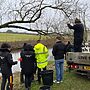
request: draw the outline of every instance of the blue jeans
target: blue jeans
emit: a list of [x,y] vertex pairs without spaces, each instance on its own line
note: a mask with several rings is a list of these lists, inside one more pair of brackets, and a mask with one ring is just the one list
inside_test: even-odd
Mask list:
[[58,59],[60,60],[55,60],[55,64],[56,74],[56,79],[57,81],[61,81],[63,79],[64,67],[64,59]]

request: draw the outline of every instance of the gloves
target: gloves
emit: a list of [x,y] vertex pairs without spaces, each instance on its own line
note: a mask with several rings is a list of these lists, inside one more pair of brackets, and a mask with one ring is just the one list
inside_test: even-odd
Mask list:
[[68,22],[67,25],[70,25]]
[[13,63],[17,64],[19,62],[16,61]]
[[22,58],[18,58],[18,61],[22,62]]

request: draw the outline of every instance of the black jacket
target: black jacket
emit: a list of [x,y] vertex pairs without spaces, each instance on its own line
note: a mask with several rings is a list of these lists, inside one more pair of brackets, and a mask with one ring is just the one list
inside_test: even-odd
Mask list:
[[73,51],[74,47],[73,49],[73,45],[69,44],[67,44],[66,47],[66,52],[70,52]]
[[[22,49],[20,53],[20,56],[21,58],[24,51],[24,49]],[[23,65],[22,61],[20,61],[20,67],[22,70]]]
[[[34,63],[36,62],[35,55],[34,51],[32,46],[29,47],[30,48],[25,49],[21,52],[22,64],[22,70],[24,74],[29,74],[32,73],[30,74],[34,73]],[[27,45],[25,46],[28,47]]]
[[65,44],[64,44],[60,41],[56,42],[56,43],[53,47],[52,53],[55,59],[56,60],[65,58],[64,57],[64,53],[65,55],[66,48]]
[[84,28],[83,24],[82,23],[78,23],[73,26],[69,24],[67,24],[70,29],[74,29],[74,43],[77,41],[83,41]]
[[9,76],[12,75],[12,65],[13,65],[17,64],[16,60],[15,62],[13,62],[12,55],[8,49],[0,49],[0,64],[2,76],[3,75]]

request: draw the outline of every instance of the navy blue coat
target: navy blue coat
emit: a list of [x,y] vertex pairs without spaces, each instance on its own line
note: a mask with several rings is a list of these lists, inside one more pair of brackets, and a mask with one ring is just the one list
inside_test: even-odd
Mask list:
[[55,60],[62,59],[64,59],[64,55],[66,52],[66,48],[65,44],[60,41],[58,41],[58,43],[57,41],[53,47],[52,53],[54,57]]
[[2,76],[3,75],[9,76],[12,75],[12,68],[11,70],[12,66],[13,65],[17,64],[16,60],[15,62],[13,62],[12,55],[8,49],[0,49],[0,64]]
[[68,23],[68,27],[71,29],[74,29],[74,43],[77,42],[75,43],[80,42],[84,41],[83,40],[84,28],[83,24],[82,23],[78,23],[73,26],[69,24]]
[[83,37],[84,31],[84,27],[82,23],[77,23],[73,26],[69,24],[67,24],[70,29],[74,29],[74,52],[81,52],[82,50],[81,46],[82,48]]
[[21,53],[22,63],[22,70],[24,74],[30,74],[34,73],[34,65],[36,61],[35,56],[35,54],[32,46],[30,45],[26,45],[24,49]]

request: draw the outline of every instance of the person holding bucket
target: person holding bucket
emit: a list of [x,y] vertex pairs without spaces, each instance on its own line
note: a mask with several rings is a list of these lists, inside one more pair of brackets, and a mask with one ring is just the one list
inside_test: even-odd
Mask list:
[[52,81],[55,83],[59,83],[62,82],[63,78],[64,66],[64,55],[66,51],[65,47],[66,49],[66,47],[64,43],[62,41],[63,38],[61,37],[56,37],[56,42],[53,47],[52,53],[54,57],[55,61],[56,77],[56,80]]
[[37,40],[37,43],[34,47],[36,60],[37,64],[38,72],[38,81],[40,85],[41,81],[41,77],[40,73],[42,69],[45,70],[46,70],[46,65],[47,67],[48,63],[47,59],[49,54],[48,55],[48,50],[46,46],[42,44],[40,40]]

